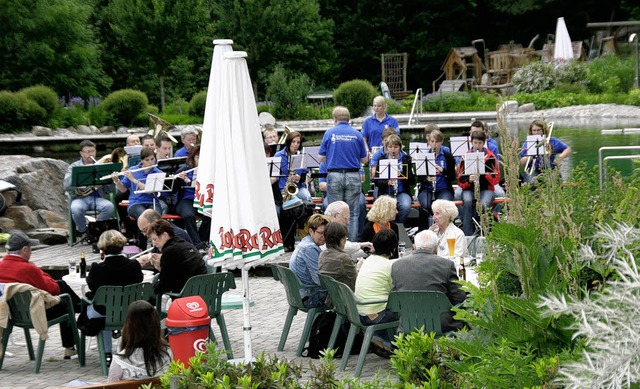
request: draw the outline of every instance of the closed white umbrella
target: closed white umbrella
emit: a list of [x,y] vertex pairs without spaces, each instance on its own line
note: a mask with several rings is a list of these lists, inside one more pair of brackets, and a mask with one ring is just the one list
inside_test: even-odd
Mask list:
[[[201,154],[199,166],[210,166],[212,182],[200,182],[201,187],[211,189],[212,195],[211,208],[210,263],[230,269],[240,268],[242,272],[245,362],[252,360],[251,339],[250,300],[248,274],[250,268],[283,253],[282,238],[272,195],[255,99],[244,52],[229,51],[223,54],[221,82],[208,91],[218,97],[211,105],[207,104],[206,111],[212,110],[214,128],[204,128],[203,133],[211,132],[213,136],[207,141],[213,144],[202,145],[213,153]],[[204,179],[198,173],[198,180]]]
[[554,50],[554,61],[567,61],[573,59],[573,50],[570,36],[563,17],[558,17],[557,22],[555,35]]
[[[214,130],[217,126],[213,108],[219,105],[221,100],[221,86],[223,78],[222,71],[224,63],[224,53],[233,51],[232,47],[233,41],[229,39],[217,39],[213,41],[214,47],[208,88],[205,109],[201,141],[200,161],[195,182],[196,189],[194,199],[194,207],[198,208],[199,212],[210,217],[213,197],[214,167],[215,161],[209,159],[214,154]],[[208,163],[203,163],[203,161],[208,161]]]

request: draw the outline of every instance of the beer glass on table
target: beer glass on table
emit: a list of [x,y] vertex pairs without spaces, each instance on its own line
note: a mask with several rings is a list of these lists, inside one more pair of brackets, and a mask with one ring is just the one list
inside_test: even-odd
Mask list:
[[455,250],[456,238],[447,238],[447,243],[448,245],[449,255],[452,259],[453,258],[455,254]]

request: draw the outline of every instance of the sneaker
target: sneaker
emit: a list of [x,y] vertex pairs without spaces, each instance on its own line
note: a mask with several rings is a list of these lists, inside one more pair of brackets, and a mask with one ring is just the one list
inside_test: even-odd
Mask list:
[[67,347],[69,348],[65,348],[64,355],[64,359],[67,360],[72,358],[70,357],[77,355],[77,352],[74,347]]
[[107,368],[109,368],[112,362],[112,357],[113,359],[112,353],[108,352],[106,352],[105,355],[106,364]]

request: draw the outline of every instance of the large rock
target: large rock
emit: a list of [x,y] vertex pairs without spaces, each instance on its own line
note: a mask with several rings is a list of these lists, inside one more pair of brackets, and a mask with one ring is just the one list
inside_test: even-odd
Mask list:
[[54,245],[67,243],[68,239],[68,233],[66,229],[52,228],[44,228],[31,231],[29,231],[28,234],[32,239],[38,239],[41,243],[49,245]]
[[91,135],[92,133],[92,131],[90,127],[86,125],[78,125],[76,129],[76,131],[78,134],[85,135]]
[[32,134],[35,136],[51,136],[54,134],[53,133],[52,129],[46,127],[38,126],[33,126],[32,129]]
[[5,211],[5,216],[10,219],[14,221],[14,228],[24,231],[34,229],[39,227],[39,221],[38,214],[27,206],[21,205],[19,206],[13,206],[9,208]]
[[[16,186],[17,190],[22,194],[20,202],[14,204],[15,199],[9,190],[3,193],[12,198],[11,204],[0,219],[0,227],[7,229],[14,228],[24,230],[28,230],[47,227],[66,228],[66,221],[68,209],[62,182],[65,173],[69,165],[63,161],[47,158],[33,158],[22,155],[15,155],[11,156],[0,156],[0,177]],[[50,221],[53,225],[47,225]]]

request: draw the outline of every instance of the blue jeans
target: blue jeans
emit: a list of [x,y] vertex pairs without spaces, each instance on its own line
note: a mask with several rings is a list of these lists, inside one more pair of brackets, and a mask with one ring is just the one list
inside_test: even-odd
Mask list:
[[396,196],[397,202],[398,213],[396,217],[396,222],[404,224],[409,215],[411,211],[412,199],[411,195],[404,193],[400,193]]
[[86,232],[86,222],[85,215],[88,211],[92,211],[95,209],[98,213],[97,220],[105,220],[114,217],[114,206],[112,202],[101,197],[90,196],[74,198],[71,203],[71,211],[73,220],[76,226],[76,230],[81,233]]
[[[368,316],[364,315],[360,315],[360,320],[363,325],[370,325],[389,322],[395,321],[399,319],[399,314],[389,309],[386,309],[380,312],[379,312],[377,317],[373,320]],[[389,335],[387,330],[379,330],[374,333],[374,335],[379,337],[386,341],[390,342],[392,340]]]
[[176,208],[177,214],[183,217],[185,229],[193,242],[194,245],[198,245],[201,241],[199,235],[196,223],[196,212],[193,206],[193,199],[183,199],[177,203]]
[[436,191],[435,194],[435,199],[431,197],[433,197],[433,192],[425,187],[425,189],[421,189],[418,195],[418,199],[420,204],[419,213],[419,219],[418,223],[419,231],[426,229],[433,223],[429,220],[432,213],[431,206],[433,202],[437,199],[453,201],[454,197],[453,191],[448,189]]
[[[104,342],[104,347],[105,345],[104,352],[107,353],[112,353],[112,335],[111,331],[105,331],[102,331],[102,334]],[[105,316],[96,311],[93,305],[88,305],[87,310],[87,316],[89,319],[100,318]]]
[[328,172],[327,177],[327,192],[328,204],[341,200],[348,204],[350,211],[349,236],[349,240],[353,242],[358,241],[359,229],[359,218],[360,210],[359,203],[362,187],[360,174],[356,171],[343,173],[339,172]]
[[[462,197],[463,203],[461,213],[463,225],[462,229],[466,236],[472,236],[475,230],[472,219],[474,215],[474,190],[464,190],[462,193]],[[482,206],[482,212],[487,212],[490,208],[491,204],[495,198],[495,193],[491,190],[480,190],[480,202]]]
[[311,308],[320,307],[324,305],[329,291],[322,289],[317,289],[313,292],[307,296],[302,299],[303,305],[307,308]]

